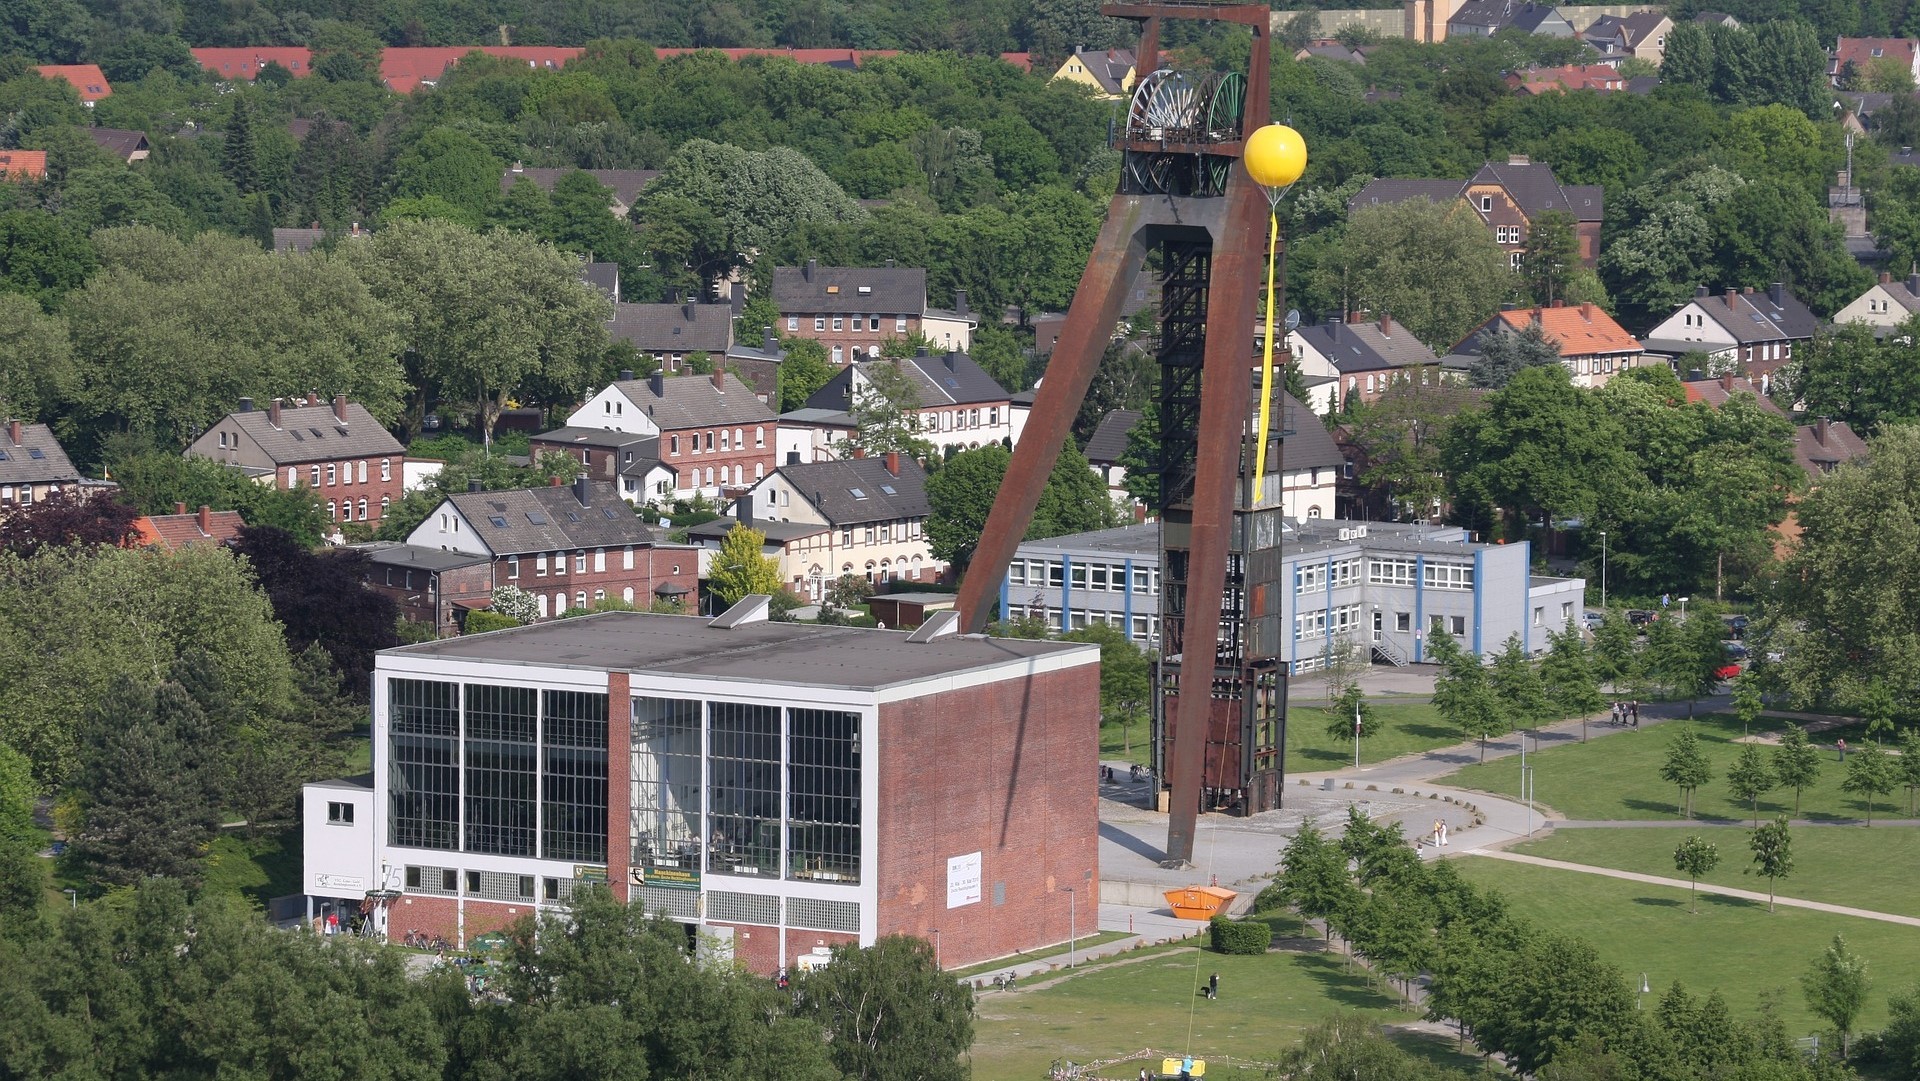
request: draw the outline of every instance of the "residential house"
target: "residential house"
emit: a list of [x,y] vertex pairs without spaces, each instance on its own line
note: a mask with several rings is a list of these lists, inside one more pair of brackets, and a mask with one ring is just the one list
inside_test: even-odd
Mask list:
[[1373,402],[1392,385],[1403,380],[1464,382],[1464,373],[1442,369],[1436,353],[1385,314],[1374,320],[1357,312],[1344,321],[1336,313],[1320,325],[1298,327],[1287,335],[1286,345],[1303,377],[1329,379],[1334,382],[1325,402],[1326,413],[1336,412],[1357,402]]
[[915,391],[919,413],[919,437],[932,444],[937,451],[962,450],[998,443],[1011,446],[1018,438],[1010,394],[965,353],[957,351],[934,355],[923,350],[910,358],[867,360],[848,366],[806,401],[809,408],[854,414],[865,400],[880,365],[896,367]]
[[0,180],[13,181],[46,179],[47,175],[47,152],[42,150],[0,150]]
[[782,464],[798,464],[817,461],[836,460],[843,456],[838,452],[857,432],[858,424],[846,410],[803,407],[780,415],[777,447],[778,461]]
[[186,503],[176,501],[173,514],[140,516],[133,524],[139,535],[139,544],[171,551],[193,545],[231,546],[238,538],[239,532],[245,523],[238,511],[212,511],[208,505],[201,505],[196,512],[188,513]]
[[1091,50],[1077,47],[1073,54],[1064,61],[1052,76],[1052,80],[1063,80],[1091,87],[1100,98],[1119,99],[1130,93],[1137,78],[1135,54],[1129,49]]
[[1742,25],[1741,21],[1733,15],[1721,12],[1702,11],[1696,14],[1693,18],[1694,23],[1704,26],[1718,25],[1730,29],[1739,29]]
[[1000,52],[1000,60],[1016,68],[1023,73],[1031,73],[1032,67],[1032,58],[1030,52]]
[[610,210],[617,218],[626,218],[643,190],[661,174],[658,170],[546,168],[530,168],[516,162],[502,173],[500,190],[504,194],[523,178],[550,194],[561,179],[576,171],[585,172],[597,182],[611,190]]
[[1504,164],[1488,162],[1468,181],[1373,179],[1349,201],[1348,212],[1422,197],[1444,205],[1463,200],[1479,215],[1516,269],[1523,258],[1532,223],[1548,212],[1566,213],[1573,221],[1581,265],[1591,270],[1597,264],[1604,213],[1604,194],[1599,186],[1560,185],[1549,165],[1531,162],[1526,155],[1512,155]]
[[1501,311],[1470,333],[1453,351],[1456,356],[1479,357],[1488,334],[1516,333],[1532,325],[1540,326],[1546,337],[1558,343],[1561,361],[1578,387],[1601,387],[1616,373],[1639,367],[1644,361],[1645,347],[1602,309],[1591,302],[1568,306],[1557,300],[1550,307]]
[[87,130],[96,145],[129,163],[147,160],[150,156],[150,142],[144,132],[120,129],[92,127]]
[[659,438],[659,461],[674,472],[673,498],[686,499],[698,494],[717,501],[764,478],[775,466],[777,417],[749,386],[728,372],[717,371],[710,375],[669,376],[658,372],[641,381],[630,371],[622,371],[619,380],[591,397],[567,419],[567,427],[593,427]]
[[1656,65],[1663,63],[1665,41],[1673,26],[1672,20],[1661,11],[1644,9],[1625,16],[1603,15],[1587,27],[1580,35],[1581,39],[1600,53],[1600,63],[1611,65],[1629,57],[1644,60]]
[[892,452],[885,455],[782,466],[742,497],[753,525],[783,523],[826,527],[826,531],[794,536],[784,544],[782,575],[796,593],[816,603],[824,598],[825,590],[841,577],[854,574],[877,586],[892,582],[939,582],[948,567],[931,554],[923,529],[929,510],[925,489],[926,473],[917,462]]
[[74,497],[80,494],[82,478],[47,425],[8,419],[0,439],[0,514],[17,505],[28,505],[45,499],[57,490]]
[[886,341],[920,334],[941,348],[968,350],[978,318],[968,310],[965,290],[955,290],[955,308],[949,311],[928,308],[925,269],[892,266],[841,268],[820,266],[812,259],[803,267],[776,267],[771,291],[787,336],[815,339],[827,348],[831,362],[840,367],[862,356],[877,357]]
[[1590,64],[1531,69],[1509,75],[1506,82],[1519,95],[1534,96],[1549,93],[1564,93],[1577,91],[1610,92],[1623,92],[1629,89],[1628,80],[1613,67],[1606,64]]
[[483,46],[426,47],[389,47],[383,50],[380,59],[380,78],[396,94],[410,95],[422,86],[432,88],[454,64],[471,53],[478,52],[497,59],[518,61],[533,69],[550,71],[559,69],[585,51],[579,47]]
[[75,64],[71,65],[39,65],[37,71],[45,78],[67,82],[75,88],[83,105],[90,109],[100,100],[110,96],[112,89],[100,67],[93,64]]
[[612,340],[629,342],[639,352],[654,358],[669,375],[678,374],[689,355],[702,352],[713,358],[722,358],[733,342],[733,323],[729,306],[724,304],[700,304],[690,298],[681,303],[616,303],[607,329]]
[[1869,452],[1868,443],[1845,422],[1835,422],[1823,417],[1810,424],[1797,426],[1794,447],[1795,459],[1816,486],[1822,477],[1842,465],[1866,458]]
[[409,545],[486,557],[494,567],[492,588],[511,584],[535,595],[540,618],[556,617],[568,609],[586,609],[594,602],[615,598],[644,609],[657,601],[679,601],[691,595],[697,585],[698,552],[689,546],[663,544],[611,483],[580,476],[572,484],[502,491],[470,491],[451,495],[406,538]]
[[671,499],[677,486],[678,470],[659,461],[659,437],[607,429],[580,427],[565,427],[529,437],[529,454],[535,458],[544,453],[561,453],[580,462],[586,476],[598,480],[617,482],[623,497],[636,504]]
[[1722,293],[1710,293],[1705,286],[1698,287],[1693,299],[1644,335],[1647,351],[1675,358],[1690,352],[1706,352],[1713,362],[1712,375],[1728,369],[1759,379],[1764,391],[1770,391],[1773,374],[1792,360],[1795,345],[1811,341],[1820,323],[1810,310],[1779,282],[1762,291],[1727,289]]
[[393,599],[402,618],[411,622],[431,624],[438,638],[463,633],[468,612],[491,608],[494,583],[494,561],[489,555],[423,547],[399,542],[374,542],[352,546],[369,557],[362,583],[369,589]]
[[1759,409],[1785,418],[1786,413],[1767,396],[1758,382],[1726,372],[1714,377],[1694,377],[1690,372],[1682,384],[1686,400],[1690,403],[1701,402],[1717,410],[1734,397],[1744,395],[1753,396]]
[[[307,254],[327,240],[330,231],[315,224],[308,227],[274,227],[273,232],[274,253],[279,254]],[[354,222],[345,233],[338,234],[342,239],[359,240],[369,235],[358,222]]]
[[1131,504],[1132,498],[1125,485],[1127,471],[1123,461],[1127,450],[1129,434],[1143,420],[1143,414],[1138,410],[1116,409],[1103,417],[1089,438],[1084,453],[1092,468],[1102,479],[1112,497],[1124,505]]
[[1893,281],[1890,273],[1881,272],[1877,282],[1859,297],[1836,312],[1833,323],[1862,322],[1878,328],[1898,327],[1920,313],[1920,272],[1911,273],[1905,280]]
[[1895,67],[1905,71],[1915,82],[1920,82],[1920,41],[1901,38],[1839,37],[1830,56],[1828,74],[1833,86],[1852,89],[1853,80],[1866,74],[1869,68],[1877,66]]
[[[1442,498],[1417,499],[1389,484],[1370,479],[1375,463],[1364,446],[1356,441],[1353,425],[1342,424],[1334,427],[1331,434],[1344,460],[1335,488],[1336,518],[1367,521],[1442,521],[1451,508]],[[1493,390],[1466,386],[1463,381],[1415,382],[1404,380],[1392,384],[1378,399],[1385,408],[1402,408],[1409,419],[1410,437],[1420,446],[1430,446],[1438,439],[1445,423],[1463,413],[1480,407]]]
[[1490,37],[1503,30],[1515,29],[1524,33],[1566,38],[1574,37],[1575,32],[1571,22],[1552,6],[1526,1],[1517,3],[1512,0],[1467,0],[1446,21],[1447,36]]
[[[807,569],[816,561],[812,553],[825,550],[834,527],[821,522],[798,522],[754,519],[751,515],[751,500],[744,497],[734,503],[734,514],[688,528],[688,542],[701,546],[701,575],[703,580],[710,577],[712,561],[722,548],[726,538],[735,528],[743,525],[762,534],[761,557],[775,560],[781,582],[792,589],[795,595],[816,603],[824,597],[824,590],[814,594],[805,581]],[[833,581],[830,577],[823,585],[830,587]]]
[[311,51],[304,47],[209,47],[189,50],[197,62],[223,80],[240,80],[251,81],[257,77],[262,67],[268,63],[275,63],[286,69],[296,78],[306,77],[312,70]]
[[387,505],[403,496],[405,448],[361,406],[338,394],[329,405],[313,394],[286,404],[275,398],[264,411],[256,409],[252,398],[241,398],[238,410],[217,421],[185,450],[186,455],[209,458],[240,470],[262,483],[284,491],[306,488],[334,522],[360,522],[374,527],[383,519]]
[[1277,387],[1269,415],[1271,433],[1282,442],[1278,469],[1262,480],[1259,502],[1264,506],[1280,505],[1284,517],[1297,521],[1334,518],[1337,486],[1345,460],[1326,427],[1311,409]]

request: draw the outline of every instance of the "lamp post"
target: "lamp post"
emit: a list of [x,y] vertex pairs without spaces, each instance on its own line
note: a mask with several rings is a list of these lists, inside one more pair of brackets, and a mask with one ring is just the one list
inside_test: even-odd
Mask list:
[[1638,1006],[1640,1009],[1644,1009],[1644,996],[1650,991],[1650,987],[1647,974],[1643,972],[1640,984]]
[[1603,615],[1607,607],[1608,583],[1608,534],[1605,530],[1598,532],[1602,542],[1602,603]]
[[1354,725],[1353,723],[1355,753],[1354,766],[1357,771],[1360,767],[1362,722],[1361,703],[1360,699],[1356,697],[1354,713]]
[[64,888],[60,891],[70,899],[70,908],[77,909],[77,890],[73,888]]
[[1076,890],[1072,887],[1062,887],[1069,896],[1070,910],[1069,968],[1076,967],[1077,925],[1077,907]]
[[1521,793],[1527,807],[1527,837],[1531,837],[1534,831],[1533,824],[1533,768],[1527,763],[1526,732],[1520,733],[1520,777]]
[[1678,599],[1680,607],[1680,622],[1684,623],[1686,619],[1686,606],[1690,598],[1683,596]]
[[941,962],[941,932],[939,928],[932,928],[931,931],[935,939],[936,959],[936,970],[943,970],[943,966]]

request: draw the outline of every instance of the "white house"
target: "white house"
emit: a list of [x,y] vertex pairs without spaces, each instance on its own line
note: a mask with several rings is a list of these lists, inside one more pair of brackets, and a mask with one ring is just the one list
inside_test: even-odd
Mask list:
[[965,353],[955,351],[937,355],[919,355],[898,359],[876,359],[849,365],[806,401],[809,408],[851,414],[871,392],[873,372],[881,365],[895,365],[915,392],[919,415],[918,435],[943,453],[948,447],[964,450],[997,443],[1011,444],[1016,440],[1015,413],[1024,424],[1025,412],[1013,409],[1012,396]]
[[940,580],[947,566],[932,556],[923,529],[929,510],[925,489],[926,472],[912,460],[892,454],[782,466],[745,495],[746,519],[784,545],[783,575],[796,592],[814,602],[822,601],[826,587],[845,575],[856,575],[876,585],[901,581],[930,583]]
[[1862,322],[1875,327],[1893,327],[1901,325],[1920,312],[1920,272],[1911,273],[1904,281],[1892,282],[1890,273],[1882,272],[1877,283],[1860,296],[1839,310],[1834,317],[1834,323]]
[[1642,337],[1647,352],[1675,357],[1691,352],[1705,352],[1713,359],[1715,368],[1710,374],[1736,370],[1768,386],[1774,374],[1792,359],[1794,345],[1811,341],[1818,328],[1818,318],[1781,283],[1774,283],[1765,291],[1727,289],[1722,293],[1713,293],[1703,286],[1697,288],[1694,298]]

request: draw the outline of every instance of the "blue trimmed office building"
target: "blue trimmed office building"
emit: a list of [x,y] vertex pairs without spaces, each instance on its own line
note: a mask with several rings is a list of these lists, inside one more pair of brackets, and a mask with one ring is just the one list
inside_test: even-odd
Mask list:
[[[1257,619],[1254,637],[1277,636],[1277,653],[1295,675],[1319,668],[1337,641],[1345,636],[1371,649],[1373,659],[1398,665],[1425,661],[1427,637],[1435,630],[1447,632],[1473,653],[1492,655],[1515,633],[1532,653],[1546,650],[1550,633],[1581,617],[1585,579],[1532,575],[1530,544],[1480,544],[1460,527],[1311,519],[1287,522],[1279,548],[1265,551],[1283,560],[1277,580],[1292,584],[1275,614]],[[1077,629],[1099,621],[1119,627],[1144,648],[1159,648],[1160,530],[1154,523],[1023,542],[1018,549],[1000,590],[1001,610],[1012,617],[1037,616],[1056,629]]]

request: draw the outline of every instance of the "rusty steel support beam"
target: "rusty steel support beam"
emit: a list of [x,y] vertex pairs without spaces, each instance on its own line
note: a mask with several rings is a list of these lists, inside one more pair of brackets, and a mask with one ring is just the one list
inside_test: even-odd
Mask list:
[[957,601],[965,633],[980,633],[987,626],[989,611],[1010,561],[1029,526],[1043,490],[1109,342],[1129,285],[1145,258],[1138,197],[1116,196],[1111,202],[1106,219],[1081,278],[1028,419],[963,580]]
[[1245,422],[1249,412],[1255,293],[1263,281],[1263,243],[1259,242],[1267,203],[1239,165],[1229,187],[1225,242],[1214,248],[1208,299],[1209,316],[1201,384],[1201,418],[1194,489],[1180,676],[1170,769],[1168,862],[1192,862],[1202,783],[1203,756],[1213,698],[1211,691],[1233,514],[1240,485]]

